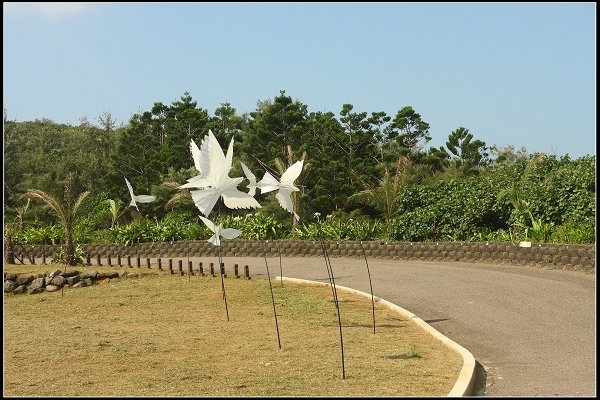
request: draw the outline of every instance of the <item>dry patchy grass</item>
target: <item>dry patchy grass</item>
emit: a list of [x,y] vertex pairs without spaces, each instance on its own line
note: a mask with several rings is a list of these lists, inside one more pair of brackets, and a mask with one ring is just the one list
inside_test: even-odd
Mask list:
[[[194,276],[190,279],[147,270],[147,275],[89,287],[56,292],[33,295],[4,294],[4,396],[445,396],[454,385],[462,364],[460,357],[412,323],[385,307],[376,304],[376,335],[372,331],[371,302],[363,297],[338,291],[342,321],[346,379],[342,379],[339,330],[330,287],[273,282],[282,349],[278,347],[268,280],[225,278],[225,284],[230,320],[227,321],[219,278]],[[47,266],[5,266],[5,272],[49,272],[51,267]],[[120,270],[115,267],[101,267],[96,270]]]

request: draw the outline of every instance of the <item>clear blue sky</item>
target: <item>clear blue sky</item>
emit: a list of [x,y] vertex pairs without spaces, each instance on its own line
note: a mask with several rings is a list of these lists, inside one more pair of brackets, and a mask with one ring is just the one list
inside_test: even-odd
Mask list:
[[282,90],[314,111],[330,111],[339,116],[343,103],[353,104],[356,112],[385,111],[390,116],[406,105],[412,106],[430,126],[431,141],[428,146],[442,147],[451,132],[462,125],[488,145],[524,147],[529,151],[576,157],[596,152],[596,3],[215,3],[32,3],[28,5],[4,2],[3,7],[3,60],[4,106],[9,120],[23,121],[47,118],[57,122],[77,125],[84,115],[94,124],[101,113],[110,112],[118,123],[127,123],[132,114],[150,109],[155,101],[170,104],[187,92],[212,115],[221,103],[228,102],[241,114],[254,111],[258,100],[273,99]]

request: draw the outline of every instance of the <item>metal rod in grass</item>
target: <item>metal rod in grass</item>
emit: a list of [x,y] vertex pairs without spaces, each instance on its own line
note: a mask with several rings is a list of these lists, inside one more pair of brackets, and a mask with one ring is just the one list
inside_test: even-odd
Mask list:
[[234,239],[243,233],[239,230],[231,228],[222,228],[221,226],[214,223],[208,219],[202,216],[198,216],[205,224],[214,234],[214,235],[209,238],[208,241],[209,242],[218,248],[218,267],[220,272],[221,280],[221,285],[223,298],[228,322],[229,320],[229,316],[228,312],[227,299],[226,297],[223,272],[221,270],[222,261],[220,237],[227,239]]
[[279,349],[281,349],[280,335],[279,330],[275,304],[273,291],[271,282],[269,269],[266,254],[264,242],[261,242],[262,245],[263,255],[265,262],[269,285],[272,303],[274,317],[277,335]]
[[[134,255],[136,260],[138,259],[139,255],[138,244],[139,246],[139,237],[138,240],[134,245]],[[141,280],[141,271],[138,269],[137,273],[138,279],[139,280]],[[170,245],[173,246],[173,240],[171,240]],[[137,260],[136,263],[137,265]]]
[[320,241],[324,256],[329,278],[330,284],[332,288],[332,292],[337,313],[338,319],[338,323],[340,339],[341,356],[342,372],[342,378],[345,379],[345,370],[344,355],[343,338],[341,321],[341,317],[338,300],[334,274],[328,253],[325,246],[323,233],[321,227],[321,222],[318,217],[321,215],[318,213],[314,213],[317,218],[317,224]]
[[368,275],[370,287],[371,294],[372,308],[373,331],[373,334],[375,334],[375,311],[374,300],[372,284],[370,272],[368,263],[366,253],[363,246],[363,242],[361,240],[360,242],[361,250],[362,250],[365,260]]
[[217,246],[218,250],[218,259],[219,265],[218,263],[220,273],[221,283],[222,295],[225,307],[227,319],[227,321],[229,321],[229,317],[228,310],[227,300],[224,283],[224,274],[222,268],[222,263],[221,248],[220,244]]
[[[66,275],[68,264],[70,260],[68,260],[67,256],[66,245],[65,248],[65,255],[64,253],[65,269],[64,274]],[[64,285],[65,287],[64,283],[61,288],[61,297],[64,297]]]
[[278,240],[277,242],[277,246],[279,257],[280,275],[280,285],[283,286],[283,282],[282,265],[282,259],[281,255],[280,244]]

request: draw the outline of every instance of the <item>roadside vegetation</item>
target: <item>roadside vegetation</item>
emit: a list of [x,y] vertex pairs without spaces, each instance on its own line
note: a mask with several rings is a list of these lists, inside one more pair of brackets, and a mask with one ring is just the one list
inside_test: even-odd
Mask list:
[[[274,98],[258,102],[255,112],[241,115],[227,102],[210,114],[186,93],[170,105],[155,103],[151,109],[134,114],[127,123],[118,125],[108,113],[100,115],[93,124],[85,117],[77,127],[44,120],[17,122],[4,119],[4,248],[14,245],[64,243],[72,237],[74,250],[82,243],[133,243],[149,241],[205,240],[211,235],[201,221],[188,191],[176,188],[197,173],[189,149],[190,139],[200,142],[210,128],[223,146],[234,137],[236,149],[231,176],[243,176],[239,161],[247,165],[259,179],[267,169],[276,177],[281,169],[304,156],[305,167],[296,184],[301,188],[294,199],[301,220],[296,224],[272,196],[257,194],[262,208],[253,211],[218,209],[219,223],[243,230],[243,239],[316,239],[318,221],[327,240],[456,241],[528,241],[558,243],[596,243],[596,156],[570,157],[527,152],[525,148],[491,146],[476,138],[476,133],[460,126],[448,134],[444,147],[427,147],[431,139],[429,123],[410,106],[402,106],[396,113],[356,111],[351,104],[343,104],[337,115],[332,112],[310,112],[308,106],[282,92]],[[156,202],[140,205],[140,212],[129,206],[126,176],[138,191],[156,196]],[[74,200],[85,194],[86,198],[73,213]],[[65,196],[65,183],[69,183],[69,196]]]

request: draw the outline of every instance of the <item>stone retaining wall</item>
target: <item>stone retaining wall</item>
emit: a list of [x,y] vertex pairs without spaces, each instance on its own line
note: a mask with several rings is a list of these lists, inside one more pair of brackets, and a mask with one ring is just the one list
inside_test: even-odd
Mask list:
[[[442,261],[452,261],[520,265],[536,265],[564,269],[587,270],[594,269],[596,260],[595,245],[553,244],[533,244],[529,247],[521,247],[512,243],[475,243],[441,242],[437,243],[425,242],[414,243],[404,242],[388,242],[372,241],[362,242],[348,241],[325,241],[329,257],[363,257],[362,247],[368,258],[407,260]],[[174,242],[154,242],[129,245],[113,244],[88,244],[83,246],[87,256],[91,259],[122,256],[128,256],[146,258],[200,256],[217,256],[217,248],[206,241],[176,241]],[[308,241],[288,240],[263,242],[234,239],[223,241],[221,246],[222,256],[242,256],[262,257],[264,248],[269,257],[279,256],[278,246],[282,256],[323,256],[322,244],[317,241]],[[27,260],[28,255],[39,259],[44,255],[49,258],[59,249],[59,245],[32,245],[25,246],[15,245],[14,254]]]

